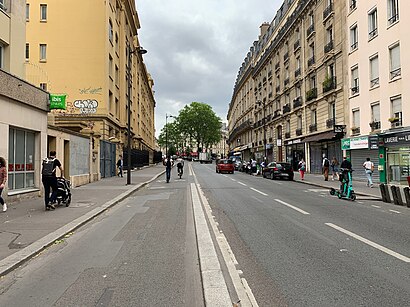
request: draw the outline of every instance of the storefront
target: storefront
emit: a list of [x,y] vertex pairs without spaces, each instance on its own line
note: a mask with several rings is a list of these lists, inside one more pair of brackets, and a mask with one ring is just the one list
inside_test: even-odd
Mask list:
[[297,138],[299,139],[290,140],[285,142],[286,150],[286,162],[287,162],[291,163],[294,170],[297,170],[299,161],[303,158],[306,162],[305,151],[305,144],[302,138]]
[[370,158],[370,161],[374,163],[374,170],[372,178],[374,183],[380,182],[379,163],[378,138],[377,136],[362,136],[358,137],[348,138],[342,140],[342,150],[348,151],[348,155],[352,164],[352,168],[354,171],[353,175],[355,180],[363,181],[367,182],[367,179],[363,165],[367,158]]
[[382,138],[386,154],[386,177],[388,183],[393,183],[407,185],[407,177],[410,176],[410,131],[409,130],[400,132],[392,133],[385,133],[379,136]]
[[341,142],[340,139],[342,134],[331,131],[327,131],[322,133],[311,136],[305,138],[305,143],[308,143],[309,153],[306,158],[308,159],[308,163],[310,173],[314,173],[318,174],[322,173],[322,166],[323,156],[327,157],[330,161],[334,157],[340,161],[342,160]]

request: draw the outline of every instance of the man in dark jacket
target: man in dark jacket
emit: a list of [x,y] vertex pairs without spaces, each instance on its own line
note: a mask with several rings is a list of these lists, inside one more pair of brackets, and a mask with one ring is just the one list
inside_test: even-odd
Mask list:
[[[63,177],[63,169],[60,161],[56,157],[56,151],[50,151],[49,157],[44,159],[42,165],[42,182],[44,187],[45,201],[45,210],[55,209],[54,203],[56,202],[57,194],[57,179],[56,172],[57,166],[60,170],[61,177]],[[50,196],[50,187],[52,191],[51,198]]]

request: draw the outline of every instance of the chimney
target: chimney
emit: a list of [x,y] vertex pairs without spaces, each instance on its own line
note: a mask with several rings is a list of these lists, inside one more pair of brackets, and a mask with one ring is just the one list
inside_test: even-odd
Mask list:
[[260,27],[260,38],[264,36],[268,29],[270,25],[268,22],[263,22]]

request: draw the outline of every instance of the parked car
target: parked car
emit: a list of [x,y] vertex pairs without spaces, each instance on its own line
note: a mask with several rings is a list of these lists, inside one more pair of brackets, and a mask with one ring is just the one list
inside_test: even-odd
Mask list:
[[290,163],[282,162],[270,162],[267,166],[262,169],[262,174],[264,178],[277,179],[284,179],[293,180],[294,178],[294,174],[292,166]]
[[237,156],[232,156],[228,158],[233,161],[235,170],[239,170],[242,164],[242,160],[241,157]]
[[228,159],[220,159],[217,161],[216,168],[216,173],[220,173],[225,172],[234,174],[234,163],[232,160]]

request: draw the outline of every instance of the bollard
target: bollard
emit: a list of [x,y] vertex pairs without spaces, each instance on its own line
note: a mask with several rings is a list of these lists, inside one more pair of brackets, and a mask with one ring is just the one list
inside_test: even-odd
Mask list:
[[382,196],[383,194],[385,198],[385,202],[387,203],[391,203],[392,202],[389,191],[389,188],[387,184],[382,184],[381,188],[383,189]]
[[385,186],[387,186],[383,183],[381,183],[380,185],[379,183],[380,193],[381,191],[382,201],[384,202],[388,202],[386,197],[386,193]]
[[393,201],[395,205],[403,206],[403,203],[401,195],[400,188],[395,186],[391,186],[392,193],[393,197]]
[[405,187],[404,189],[404,193],[407,205],[407,207],[409,207],[410,209],[410,189],[409,187]]

